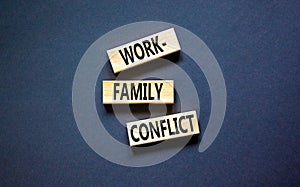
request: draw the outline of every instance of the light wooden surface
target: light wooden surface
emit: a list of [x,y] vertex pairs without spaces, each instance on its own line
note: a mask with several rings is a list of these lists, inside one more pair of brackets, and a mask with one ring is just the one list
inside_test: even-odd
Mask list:
[[[103,100],[103,104],[143,104],[147,103],[158,104],[174,104],[174,80],[142,80],[110,81],[107,80],[102,82]],[[140,89],[138,93],[138,91],[140,85]]]
[[[173,28],[154,34],[132,42],[128,43],[112,49],[108,50],[107,51],[108,56],[114,72],[115,73],[125,70],[152,60],[161,57],[175,52],[180,50],[180,45],[177,38],[175,31]],[[128,57],[128,66],[125,62],[121,54],[122,53],[125,57],[125,47],[129,53],[130,49],[130,45],[132,50],[132,55],[134,58],[133,63]],[[143,42],[149,41],[148,45],[149,45],[154,54],[150,51],[145,49]],[[151,40],[156,41],[157,36],[157,43],[163,51],[157,49]],[[138,60],[137,54],[140,58],[144,52],[144,58]],[[135,44],[140,44],[141,48],[137,46],[135,51],[134,48]]]
[[[127,130],[130,146],[140,145],[160,141],[170,139],[182,137],[189,136],[200,133],[196,111],[190,111],[188,112],[180,113],[164,116],[126,123],[127,125]],[[150,127],[151,124],[148,122],[151,122],[158,130],[160,134],[156,134]],[[161,120],[165,120],[165,123],[161,124]],[[167,128],[162,131],[162,126]],[[168,125],[167,120],[169,120],[170,126]],[[159,125],[156,127],[156,123]],[[178,120],[181,118],[183,120]],[[175,125],[174,118],[176,122]],[[164,134],[161,132],[164,131]]]

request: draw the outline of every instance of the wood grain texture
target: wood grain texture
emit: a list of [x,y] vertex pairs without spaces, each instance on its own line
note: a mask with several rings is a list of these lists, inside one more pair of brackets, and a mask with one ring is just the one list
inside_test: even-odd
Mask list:
[[[114,72],[115,73],[125,70],[152,60],[178,51],[181,49],[174,29],[172,28],[167,30],[157,33],[129,43],[120,46],[112,49],[108,50],[107,51],[108,56]],[[128,64],[127,65],[124,59],[125,55],[125,48],[134,59],[130,60],[129,56],[127,55]],[[145,49],[149,46],[148,50]],[[141,58],[137,58],[138,55]],[[131,51],[130,49],[131,46]],[[122,56],[123,53],[123,58]]]
[[143,104],[147,103],[158,104],[174,104],[174,80],[132,80],[112,81],[106,80],[102,82],[103,100],[103,104]]
[[130,146],[133,146],[145,144],[171,139],[198,134],[200,133],[196,111],[190,111],[188,112],[180,113],[164,116],[126,123],[127,125],[127,130]]

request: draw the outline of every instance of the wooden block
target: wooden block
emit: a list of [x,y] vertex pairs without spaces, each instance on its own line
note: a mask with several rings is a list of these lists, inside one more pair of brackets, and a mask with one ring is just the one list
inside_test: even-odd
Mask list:
[[143,104],[147,103],[160,104],[164,103],[167,104],[174,104],[174,80],[136,80],[134,81],[130,80],[127,81],[103,81],[102,85],[103,95],[103,104]]
[[140,145],[160,141],[170,139],[187,136],[189,136],[200,133],[196,111],[190,111],[188,112],[180,113],[159,117],[148,119],[137,121],[127,123],[127,131],[129,139],[130,146]]
[[166,30],[146,37],[120,46],[106,51],[111,63],[114,73],[117,73],[152,60],[175,52],[180,50],[180,46],[175,32],[173,28]]

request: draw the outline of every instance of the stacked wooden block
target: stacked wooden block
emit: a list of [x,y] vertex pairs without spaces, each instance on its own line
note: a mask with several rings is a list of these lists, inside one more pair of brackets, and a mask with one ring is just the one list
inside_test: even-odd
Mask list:
[[[107,52],[114,74],[134,67],[164,56],[181,50],[174,28],[169,29],[143,38],[120,46],[109,50]],[[156,104],[174,104],[174,80],[123,80],[125,81],[104,80],[102,84],[103,94],[103,104],[145,104],[149,103]],[[150,143],[169,139],[199,134],[199,129],[196,111],[190,111],[188,112],[180,113],[132,122],[127,122],[127,129],[130,146],[133,146]]]

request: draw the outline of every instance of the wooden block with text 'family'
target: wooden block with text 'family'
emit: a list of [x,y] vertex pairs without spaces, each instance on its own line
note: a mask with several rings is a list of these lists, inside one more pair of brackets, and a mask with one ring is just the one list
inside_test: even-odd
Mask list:
[[159,117],[153,118],[137,121],[127,123],[127,131],[129,139],[130,146],[134,146],[139,145],[151,143],[164,140],[182,137],[189,136],[200,133],[196,111],[190,111],[188,112],[180,113]]
[[144,63],[163,56],[176,52],[180,50],[180,46],[174,29],[173,28],[166,30],[146,37],[120,46],[106,51],[111,63],[114,73],[118,73],[119,72],[133,67]]
[[126,81],[103,81],[102,85],[103,95],[103,104],[143,104],[147,103],[158,104],[174,104],[174,81],[172,80],[128,80]]

